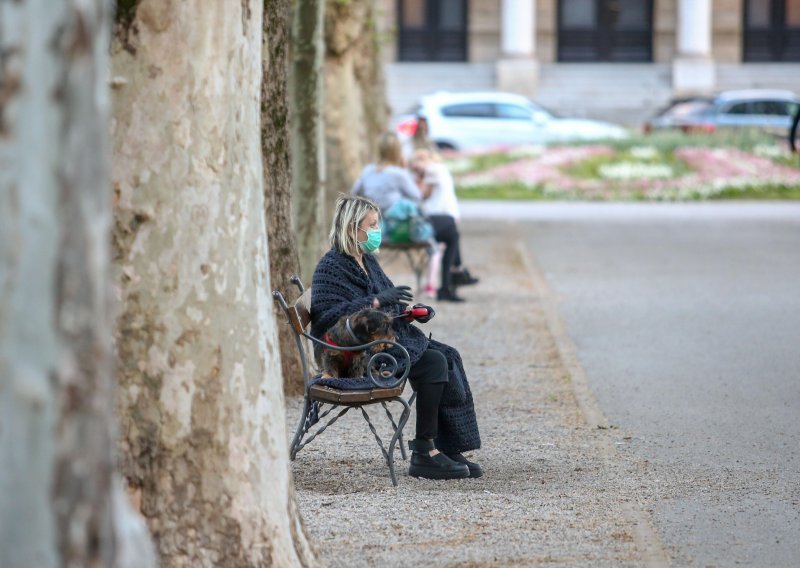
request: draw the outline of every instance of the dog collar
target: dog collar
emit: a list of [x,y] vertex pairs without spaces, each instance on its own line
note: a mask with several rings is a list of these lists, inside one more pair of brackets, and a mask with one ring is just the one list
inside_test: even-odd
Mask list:
[[347,331],[352,339],[354,340],[357,345],[360,344],[360,341],[355,334],[352,329],[350,322],[350,318],[348,317],[345,322],[345,326]]
[[[343,357],[342,368],[348,369],[356,352],[352,351],[340,351]],[[323,339],[328,345],[335,347],[345,347],[339,345],[333,341],[328,333],[326,333]]]

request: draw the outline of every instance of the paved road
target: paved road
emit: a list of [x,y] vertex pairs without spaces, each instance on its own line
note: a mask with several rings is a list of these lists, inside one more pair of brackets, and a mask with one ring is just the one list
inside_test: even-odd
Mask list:
[[653,464],[653,478],[647,494],[655,527],[676,563],[697,566],[800,566],[800,206],[793,204],[533,204],[464,203],[464,217],[495,218],[525,243],[545,272],[596,399],[610,422],[631,435],[631,442],[621,450]]

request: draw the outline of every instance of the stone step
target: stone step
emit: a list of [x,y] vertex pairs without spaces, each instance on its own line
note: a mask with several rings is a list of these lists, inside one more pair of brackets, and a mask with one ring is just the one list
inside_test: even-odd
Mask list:
[[670,69],[668,65],[610,64],[563,64],[559,65],[541,65],[539,87],[535,98],[541,104],[563,115],[607,120],[632,126],[638,124],[667,102],[671,96]]
[[800,94],[800,64],[794,63],[786,63],[782,64],[751,64],[731,65],[721,64],[717,66],[717,82],[719,90],[734,89],[766,88],[773,89],[788,89]]

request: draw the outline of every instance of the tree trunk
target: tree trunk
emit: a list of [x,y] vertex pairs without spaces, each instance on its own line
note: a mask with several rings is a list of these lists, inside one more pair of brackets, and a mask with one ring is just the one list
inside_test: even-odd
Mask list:
[[330,216],[326,217],[323,205],[325,161],[323,109],[323,42],[324,0],[297,0],[293,24],[292,63],[290,93],[292,104],[292,148],[294,183],[294,212],[295,226],[299,241],[300,263],[303,281],[309,282],[324,246]]
[[116,330],[121,396],[123,471],[157,540],[164,566],[297,566],[317,563],[295,507],[288,457],[278,344],[270,290],[261,139],[262,42],[263,5],[253,1],[207,3],[199,0],[141,0],[128,21],[120,20],[112,46],[116,112],[113,132],[115,207],[114,252],[122,306]]
[[340,192],[348,193],[364,166],[376,159],[376,142],[379,135],[387,128],[388,116],[384,79],[374,2],[370,0],[353,0],[346,2],[327,0],[325,24],[325,93],[326,99],[325,112],[326,190],[324,210],[325,217],[330,219],[335,201]]
[[[299,296],[297,288],[288,280],[291,274],[301,274],[295,233],[292,229],[292,205],[289,118],[287,87],[288,53],[290,30],[289,14],[291,13],[290,0],[264,0],[263,72],[261,113],[262,149],[264,161],[264,178],[270,264],[270,279],[274,288],[281,290],[289,301]],[[304,388],[300,361],[292,329],[286,321],[283,311],[277,304],[272,304],[278,327],[280,354],[285,394],[301,394]]]
[[0,567],[97,566],[148,567],[156,564],[144,523],[130,510],[115,472],[113,368],[110,339],[108,230],[110,223],[108,155],[108,45],[111,5],[104,1],[31,0],[0,4],[0,163],[0,465]]

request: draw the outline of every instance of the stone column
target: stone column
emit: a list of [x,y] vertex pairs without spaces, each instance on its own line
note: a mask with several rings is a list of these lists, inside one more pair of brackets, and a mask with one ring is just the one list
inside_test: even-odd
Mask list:
[[711,54],[712,32],[712,0],[678,0],[677,31],[677,56],[673,61],[672,78],[674,95],[710,94],[716,86],[715,64]]
[[496,65],[496,77],[498,89],[530,96],[535,94],[538,82],[538,63],[535,52],[536,26],[535,22],[536,0],[502,0],[501,15],[501,42],[502,54]]

